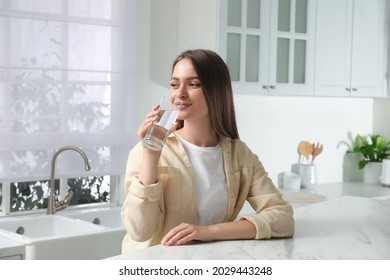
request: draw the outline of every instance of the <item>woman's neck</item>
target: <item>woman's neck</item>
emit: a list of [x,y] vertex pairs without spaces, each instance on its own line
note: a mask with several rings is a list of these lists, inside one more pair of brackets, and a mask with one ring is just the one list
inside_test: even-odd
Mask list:
[[192,123],[186,121],[183,128],[175,132],[181,137],[192,144],[201,147],[213,147],[218,144],[219,140],[218,136],[214,129],[210,125],[206,125],[201,123]]

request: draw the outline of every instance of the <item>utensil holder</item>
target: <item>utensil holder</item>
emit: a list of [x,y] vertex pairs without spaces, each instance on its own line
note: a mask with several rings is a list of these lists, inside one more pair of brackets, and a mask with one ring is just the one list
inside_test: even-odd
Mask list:
[[310,188],[314,185],[317,184],[318,179],[317,172],[317,166],[313,164],[292,164],[291,169],[292,172],[300,176],[301,178],[301,187],[304,188]]

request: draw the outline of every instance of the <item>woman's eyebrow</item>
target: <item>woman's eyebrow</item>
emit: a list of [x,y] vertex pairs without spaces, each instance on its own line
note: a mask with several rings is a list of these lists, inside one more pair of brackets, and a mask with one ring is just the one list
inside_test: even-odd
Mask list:
[[[185,80],[189,80],[198,79],[200,78],[197,76],[189,76],[191,77],[186,77]],[[171,77],[171,80],[181,80],[177,77]]]

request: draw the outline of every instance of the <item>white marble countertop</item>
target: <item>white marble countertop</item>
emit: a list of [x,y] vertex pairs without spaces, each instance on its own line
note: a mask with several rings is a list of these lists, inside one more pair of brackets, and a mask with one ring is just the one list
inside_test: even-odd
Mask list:
[[[290,202],[294,208],[300,207],[314,203],[344,196],[364,197],[369,198],[386,199],[390,199],[390,188],[377,184],[369,184],[362,182],[339,182],[335,183],[318,184],[308,189],[302,189],[299,191],[293,191],[281,189],[280,190],[284,195],[284,199]],[[253,211],[249,204],[246,204],[243,210],[244,213],[249,213]]]
[[390,260],[390,199],[377,199],[347,196],[341,196],[295,208],[294,213],[296,225],[296,232],[293,238],[282,239],[223,241],[204,243],[199,243],[183,246],[167,246],[159,245],[138,251],[109,258],[113,260],[122,260],[135,259],[142,260],[165,259],[227,259],[265,259],[269,260],[282,259],[329,259],[333,260],[344,259],[358,260],[363,259]]
[[343,196],[355,196],[359,197],[382,198],[390,198],[390,188],[379,184],[369,184],[362,182],[339,182],[335,183],[318,184],[309,189],[301,189],[301,192],[315,193],[323,195],[327,197],[327,199],[335,198]]

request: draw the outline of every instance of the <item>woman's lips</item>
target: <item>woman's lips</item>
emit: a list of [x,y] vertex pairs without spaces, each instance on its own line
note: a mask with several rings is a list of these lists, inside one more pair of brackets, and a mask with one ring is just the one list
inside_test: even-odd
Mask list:
[[191,105],[188,103],[177,103],[175,104],[176,108],[180,109],[184,109],[189,106]]

